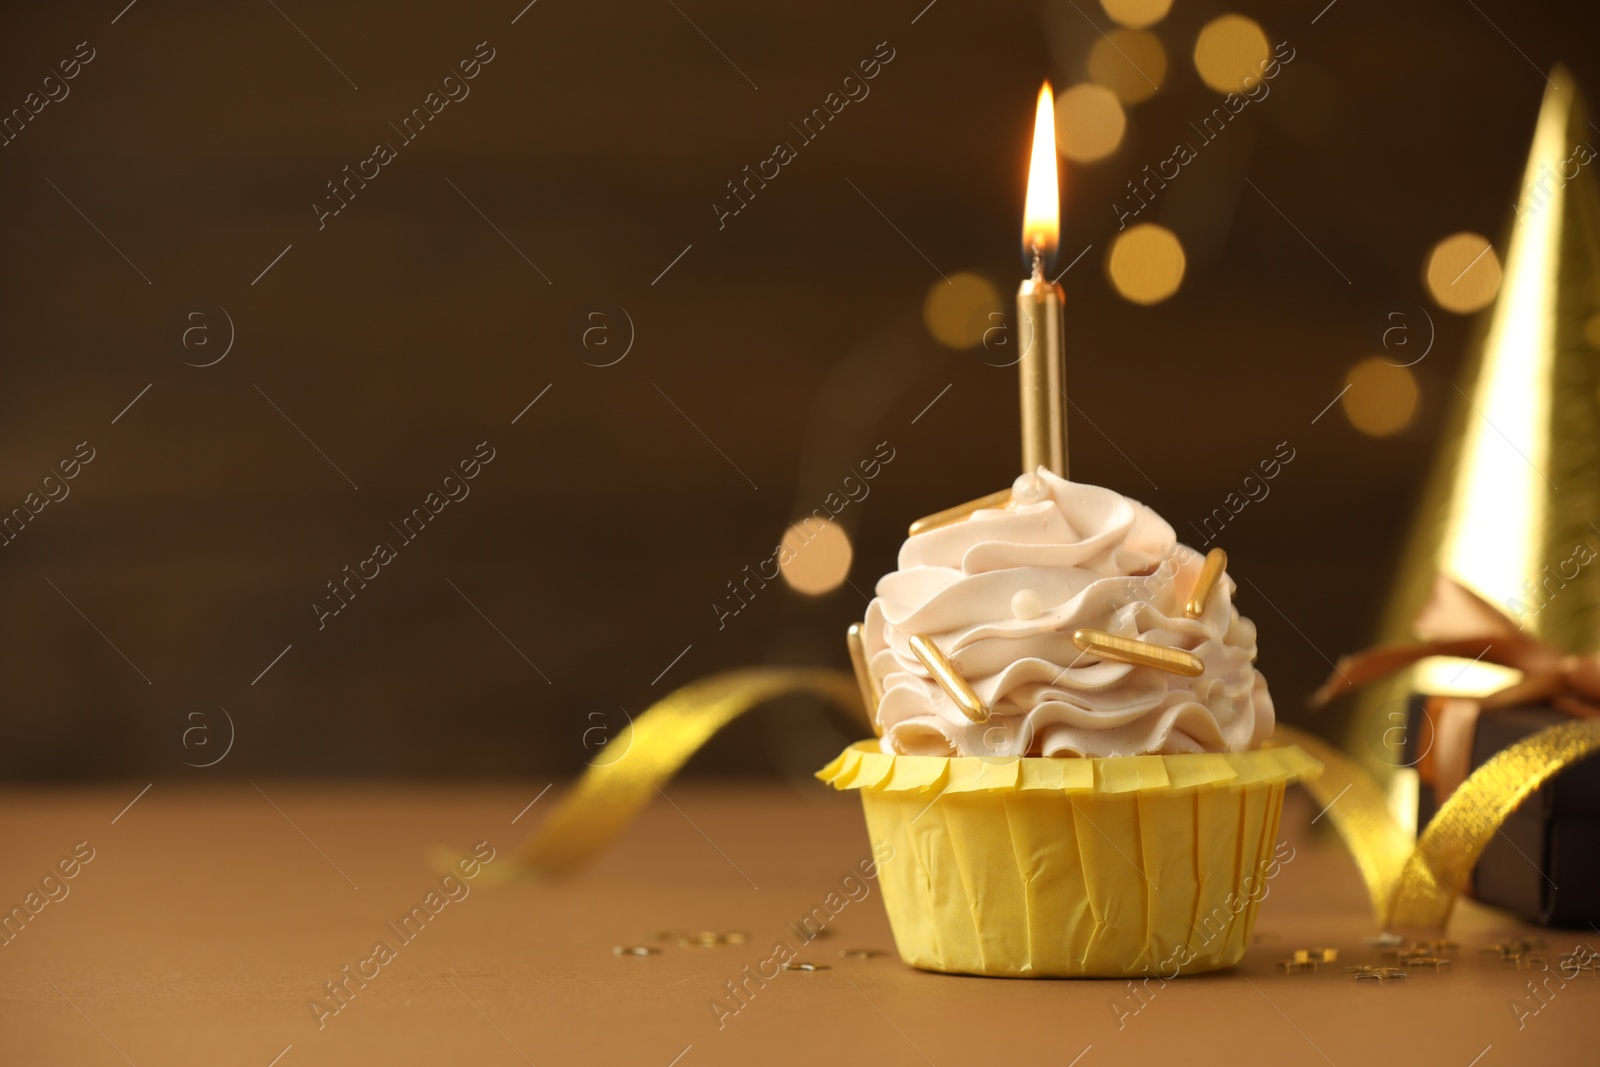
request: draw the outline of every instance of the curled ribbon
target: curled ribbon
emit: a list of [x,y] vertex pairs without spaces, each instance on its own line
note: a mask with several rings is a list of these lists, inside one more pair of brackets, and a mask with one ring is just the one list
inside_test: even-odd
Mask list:
[[1502,750],[1476,770],[1446,800],[1414,846],[1391,814],[1382,785],[1356,762],[1320,740],[1291,728],[1280,726],[1273,738],[1298,744],[1324,765],[1322,776],[1301,782],[1323,808],[1357,863],[1369,892],[1375,916],[1387,928],[1443,929],[1478,857],[1502,824],[1523,800],[1565,767],[1600,750],[1600,720],[1578,720],[1546,728]]
[[[606,746],[622,756],[593,763],[534,833],[505,863],[492,867],[497,882],[523,875],[563,876],[576,872],[618,837],[668,780],[720,729],[753,708],[782,695],[808,691],[860,716],[865,715],[853,676],[822,669],[753,668],[720,673],[679,688],[646,710]],[[458,857],[438,851],[435,864],[443,870]]]

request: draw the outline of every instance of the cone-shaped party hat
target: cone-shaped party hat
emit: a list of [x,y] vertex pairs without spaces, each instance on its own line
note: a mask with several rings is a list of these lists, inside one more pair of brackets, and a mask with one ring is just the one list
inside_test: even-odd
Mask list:
[[[1599,141],[1571,75],[1557,67],[1543,100],[1508,240],[1501,286],[1456,385],[1446,429],[1386,610],[1380,641],[1404,641],[1437,573],[1454,578],[1502,610],[1526,630],[1573,654],[1600,650],[1600,176]],[[1405,720],[1394,717],[1407,690],[1485,694],[1516,678],[1503,668],[1443,659],[1423,661],[1412,674],[1363,693],[1354,726],[1370,742],[1356,751],[1372,752],[1371,734]]]

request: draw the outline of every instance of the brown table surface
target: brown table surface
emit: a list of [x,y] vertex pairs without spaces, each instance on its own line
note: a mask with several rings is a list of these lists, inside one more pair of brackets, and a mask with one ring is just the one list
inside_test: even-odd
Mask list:
[[[1342,964],[1379,960],[1362,940],[1376,932],[1356,870],[1342,847],[1311,826],[1312,804],[1296,792],[1286,808],[1283,833],[1297,849],[1264,900],[1253,948],[1234,971],[1148,986],[1142,1004],[1127,981],[1004,981],[919,973],[898,961],[877,892],[842,909],[829,936],[802,947],[788,923],[819,905],[869,849],[856,798],[806,783],[727,787],[675,784],[591,871],[565,884],[480,888],[444,907],[408,945],[387,928],[439,883],[426,857],[433,846],[487,840],[504,856],[549,809],[557,788],[522,813],[543,787],[340,787],[271,783],[203,789],[158,783],[123,812],[141,787],[5,791],[0,809],[0,901],[8,911],[82,840],[95,856],[0,952],[0,1061],[9,1064],[138,1065],[491,1064],[637,1064],[653,1067],[772,1062],[886,1065],[1033,1062],[1065,1065],[1150,1062],[1498,1065],[1594,1062],[1600,983],[1591,973],[1559,984],[1560,955],[1600,935],[1532,929],[1470,902],[1459,905],[1450,934],[1460,943],[1453,969],[1378,984],[1338,972],[1284,975],[1274,965],[1295,947],[1336,946]],[[829,970],[781,973],[720,1024],[710,1006],[743,967],[766,959],[780,940]],[[395,958],[320,1029],[310,1002],[381,939],[397,947]],[[1543,975],[1480,955],[1479,947],[1512,934],[1543,934],[1550,971]],[[744,931],[747,942],[708,948],[663,944],[658,955],[617,957],[613,946],[650,944],[657,930]],[[883,958],[842,958],[856,947],[889,950]],[[1527,983],[1544,980],[1542,1009]]]

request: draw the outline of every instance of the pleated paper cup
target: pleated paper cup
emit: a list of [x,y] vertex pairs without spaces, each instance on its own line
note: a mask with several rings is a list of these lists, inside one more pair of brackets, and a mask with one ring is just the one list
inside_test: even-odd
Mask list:
[[911,966],[934,971],[1008,977],[1172,977],[1227,967],[1239,962],[1250,939],[1257,910],[1285,857],[1275,847],[1284,789],[1296,777],[1320,773],[1321,765],[1293,746],[1234,753],[1084,759],[892,756],[865,740],[848,748],[817,775],[837,789],[859,790],[878,863],[880,886],[900,955]]

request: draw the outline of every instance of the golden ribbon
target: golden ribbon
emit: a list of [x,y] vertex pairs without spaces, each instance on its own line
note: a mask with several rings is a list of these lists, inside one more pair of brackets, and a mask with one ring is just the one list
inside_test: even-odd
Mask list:
[[575,872],[611,843],[698,749],[723,727],[747,711],[778,696],[802,692],[818,695],[860,717],[864,715],[854,677],[834,670],[755,668],[720,673],[677,689],[645,711],[612,740],[536,832],[504,863],[491,868],[499,881],[522,874],[561,876]]
[[1600,720],[1576,720],[1544,729],[1496,753],[1451,794],[1428,825],[1402,871],[1388,904],[1388,922],[1394,925],[1441,928],[1447,923],[1453,903],[1486,845],[1521,802],[1562,769],[1600,749]]
[[1442,929],[1477,860],[1498,829],[1523,800],[1562,769],[1600,750],[1600,720],[1587,719],[1552,726],[1508,746],[1482,765],[1442,805],[1413,848],[1409,836],[1392,817],[1383,788],[1367,771],[1326,743],[1292,728],[1280,726],[1273,739],[1298,744],[1324,765],[1322,777],[1301,780],[1326,813],[1356,861],[1368,889],[1376,917],[1385,927]]
[[1388,902],[1412,848],[1412,840],[1392,815],[1384,788],[1370,773],[1335,747],[1314,735],[1279,724],[1272,741],[1296,744],[1324,766],[1321,776],[1301,778],[1300,782],[1322,808],[1328,821],[1332,823],[1354,858],[1367,887],[1374,910],[1380,922],[1387,918]]

